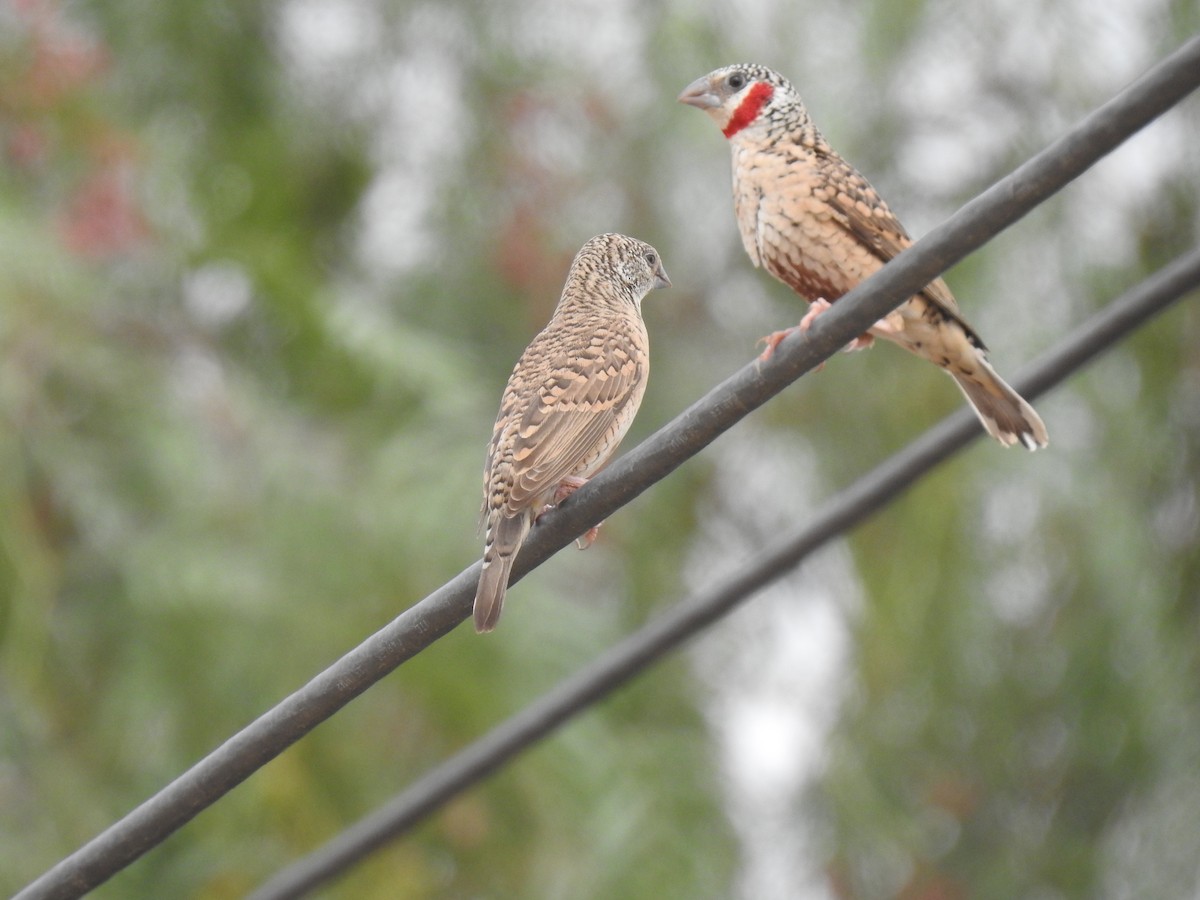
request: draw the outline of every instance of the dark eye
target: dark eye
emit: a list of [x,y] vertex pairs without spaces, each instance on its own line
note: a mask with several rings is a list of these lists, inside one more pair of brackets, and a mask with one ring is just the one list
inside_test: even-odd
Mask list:
[[657,258],[656,254],[652,252],[648,252],[645,256],[646,261],[652,268],[657,265]]
[[739,90],[744,87],[747,82],[746,76],[740,72],[734,72],[727,78],[727,83],[732,90]]

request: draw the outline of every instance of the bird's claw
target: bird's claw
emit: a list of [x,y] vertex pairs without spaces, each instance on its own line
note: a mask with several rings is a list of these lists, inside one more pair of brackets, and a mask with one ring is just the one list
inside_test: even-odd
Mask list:
[[[864,333],[853,339],[843,348],[843,352],[852,352],[868,349],[873,346],[875,339],[873,332],[888,334],[894,334],[898,331],[885,319],[881,319],[872,326],[872,331]],[[803,332],[807,332],[818,317],[832,307],[832,303],[824,298],[819,297],[810,303],[809,308],[797,327]],[[823,367],[823,363],[817,370]]]
[[560,503],[585,484],[587,483],[587,479],[577,476],[565,476],[555,489],[552,502],[556,504]]
[[[772,333],[760,339],[759,343],[766,344],[766,347],[759,357],[760,362],[764,362],[770,359],[778,345],[790,335],[796,332],[806,333],[819,315],[829,309],[831,304],[823,298],[818,298],[812,302],[797,326]],[[818,372],[825,367],[823,361],[813,371]]]
[[807,332],[811,327],[813,322],[822,314],[831,308],[832,304],[824,298],[818,297],[810,303],[808,308],[797,327],[802,332]]
[[598,536],[600,528],[603,522],[590,528],[580,536],[576,538],[575,543],[579,550],[587,550],[594,542]]
[[[538,523],[545,514],[554,509],[579,488],[587,483],[587,479],[577,476],[567,476],[558,484],[552,497],[552,502],[542,507],[534,519],[534,525]],[[600,526],[604,523],[599,523],[586,531],[574,541],[580,550],[585,550],[597,539]]]
[[850,353],[871,348],[874,345],[875,339],[874,335],[868,332],[860,335],[850,342],[843,348],[843,352]]
[[791,328],[774,332],[761,338],[757,343],[767,345],[759,357],[759,361],[764,362],[770,359],[778,345],[793,332],[796,328]]

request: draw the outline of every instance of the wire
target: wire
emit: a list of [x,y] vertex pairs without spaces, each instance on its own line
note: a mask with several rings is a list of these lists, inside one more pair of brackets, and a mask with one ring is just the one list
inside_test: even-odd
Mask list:
[[[681,603],[608,650],[596,660],[418,780],[400,794],[314,852],[283,869],[251,895],[249,900],[291,900],[325,882],[408,830],[456,794],[473,785],[595,703],[653,665],[775,579],[799,565],[806,557],[869,517],[980,434],[975,417],[964,407],[827,502],[809,523],[769,547],[722,584]],[[1059,383],[1155,315],[1200,286],[1200,250],[1180,258],[1120,298],[1026,370],[1013,383],[1019,392],[1031,399]]]
[[[1194,37],[1049,147],[987,190],[841,300],[802,337],[785,339],[768,363],[747,365],[609,467],[543,519],[522,550],[514,566],[513,582],[673,470],[748,414],[840,348],[945,270],[1053,194],[1200,85],[1200,39]],[[80,896],[132,863],[384,676],[449,632],[468,616],[479,569],[477,562],[405,612],[188,769],[165,787],[17,893],[18,900],[56,900]]]

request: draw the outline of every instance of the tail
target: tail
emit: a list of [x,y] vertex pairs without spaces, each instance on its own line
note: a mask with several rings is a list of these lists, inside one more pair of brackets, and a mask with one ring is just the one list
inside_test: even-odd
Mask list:
[[482,568],[474,604],[474,625],[478,633],[490,632],[495,628],[502,611],[504,598],[514,559],[530,528],[530,517],[526,512],[514,517],[507,517],[500,513],[489,527],[485,545]]
[[1048,444],[1048,436],[1044,423],[1034,409],[999,376],[979,351],[975,353],[975,365],[970,372],[964,369],[946,369],[961,389],[988,433],[1004,446],[1011,446],[1019,442],[1031,452]]

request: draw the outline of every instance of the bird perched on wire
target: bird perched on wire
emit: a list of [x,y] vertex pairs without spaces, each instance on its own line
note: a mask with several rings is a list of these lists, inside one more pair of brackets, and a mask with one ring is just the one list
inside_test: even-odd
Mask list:
[[[761,267],[811,303],[798,328],[806,331],[815,317],[912,243],[910,236],[867,180],[831,148],[811,120],[802,100],[787,79],[762,65],[742,64],[720,68],[692,83],[679,95],[679,101],[705,111],[720,127],[732,148],[734,208],[744,246],[754,264]],[[1019,442],[1031,450],[1047,445],[1047,432],[1039,415],[990,366],[983,341],[959,313],[955,299],[942,279],[937,279],[854,341],[847,349],[870,347],[875,335],[889,340],[944,369],[958,384],[989,434],[1006,447]],[[793,328],[766,336],[765,359]]]
[[477,632],[491,631],[497,624],[514,559],[535,520],[550,506],[562,501],[605,464],[631,425],[645,392],[649,368],[648,337],[640,306],[649,290],[671,286],[657,250],[640,240],[612,233],[596,236],[585,243],[572,262],[560,300],[548,324],[525,349],[509,378],[487,453],[484,475],[484,514],[486,533],[482,570],[474,603],[474,622]]

